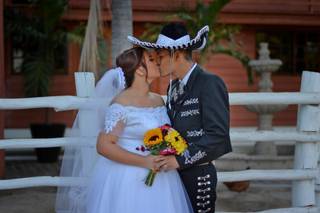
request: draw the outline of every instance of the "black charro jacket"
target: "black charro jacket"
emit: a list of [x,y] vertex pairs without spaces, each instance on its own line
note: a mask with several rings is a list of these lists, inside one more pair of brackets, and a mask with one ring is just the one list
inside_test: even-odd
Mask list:
[[[181,171],[192,166],[212,161],[227,153],[232,151],[229,133],[229,102],[227,89],[222,79],[215,75],[205,71],[201,67],[197,65],[191,74],[187,83],[184,94],[174,103],[171,103],[172,107],[169,110],[169,99],[166,103],[169,115],[173,128],[180,132],[181,136],[185,138],[188,143],[188,149],[183,156],[176,156]],[[177,81],[173,81],[173,89],[174,87]]]

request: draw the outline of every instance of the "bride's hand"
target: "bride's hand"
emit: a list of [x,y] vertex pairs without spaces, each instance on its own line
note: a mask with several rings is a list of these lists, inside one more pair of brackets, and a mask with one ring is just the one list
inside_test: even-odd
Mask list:
[[144,157],[145,159],[145,163],[144,167],[151,169],[155,171],[159,171],[158,170],[156,166],[156,162],[157,156],[152,155],[149,155]]

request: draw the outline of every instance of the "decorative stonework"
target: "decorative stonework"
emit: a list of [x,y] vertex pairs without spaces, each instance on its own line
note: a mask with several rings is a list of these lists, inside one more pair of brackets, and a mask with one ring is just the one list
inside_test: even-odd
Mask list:
[[[272,84],[271,75],[272,73],[277,71],[282,64],[282,61],[278,59],[270,59],[270,52],[268,48],[268,43],[260,43],[259,56],[258,60],[251,60],[248,65],[255,71],[260,74],[259,88],[259,92],[272,92],[273,82]],[[273,113],[286,109],[287,105],[247,105],[246,108],[250,111],[258,113],[259,123],[258,130],[272,130]],[[272,155],[277,155],[276,145],[272,142],[256,142],[255,150],[255,154]]]

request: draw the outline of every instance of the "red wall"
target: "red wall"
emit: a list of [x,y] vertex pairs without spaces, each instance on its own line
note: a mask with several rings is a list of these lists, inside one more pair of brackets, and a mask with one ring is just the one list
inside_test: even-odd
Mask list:
[[[243,50],[248,53],[250,57],[255,58],[256,53],[255,40],[255,32],[256,26],[269,25],[269,26],[280,25],[290,26],[294,28],[307,25],[314,26],[320,26],[319,11],[318,5],[306,0],[302,1],[294,0],[293,1],[285,0],[278,1],[277,4],[270,4],[271,0],[263,0],[259,1],[249,0],[233,0],[223,11],[219,17],[222,22],[243,24],[243,28],[238,38],[243,44]],[[230,57],[221,55],[216,55],[209,58],[203,66],[209,71],[217,74],[223,78],[230,92],[242,92],[257,91],[257,78],[253,86],[248,86],[246,72],[239,62]],[[168,0],[162,1],[133,0],[134,34],[139,36],[143,31],[145,22],[157,22],[162,21],[168,10],[168,5],[174,9],[179,7],[182,3],[192,8],[195,2],[194,0],[183,1],[181,0],[172,2]],[[70,44],[68,52],[68,74],[54,77],[50,91],[50,95],[71,95],[75,94],[74,81],[73,73],[77,70],[79,59],[79,47]],[[26,128],[32,122],[40,122],[44,120],[44,110],[21,110],[17,111],[6,111],[5,116],[5,124],[6,128]],[[72,25],[78,21],[83,21],[87,19],[89,0],[69,0],[72,7],[65,16],[66,23]],[[257,122],[257,118],[256,114],[248,112],[243,106],[231,106],[231,126],[254,126]],[[21,76],[11,75],[9,59],[6,57],[6,97],[23,97],[23,82]],[[273,75],[274,91],[299,91],[300,80],[298,76],[289,76]],[[296,119],[296,107],[293,106],[282,112],[275,114],[274,125],[295,125]],[[75,112],[61,112],[57,113],[50,109],[50,122],[65,122],[70,126],[74,117]],[[168,79],[163,79],[155,82],[152,86],[152,90],[165,94],[168,82]],[[110,7],[105,7],[104,20],[110,20]],[[110,29],[106,29],[106,34],[110,35]],[[267,7],[266,11],[263,9]]]

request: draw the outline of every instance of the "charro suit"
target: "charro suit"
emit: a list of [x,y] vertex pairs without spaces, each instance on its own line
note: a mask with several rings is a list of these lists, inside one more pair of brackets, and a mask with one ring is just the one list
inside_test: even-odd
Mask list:
[[[176,158],[180,166],[179,173],[185,186],[192,204],[194,212],[215,212],[216,188],[217,178],[215,166],[211,162],[216,159],[225,154],[232,151],[229,133],[229,108],[228,93],[224,82],[217,76],[207,72],[197,65],[192,72],[186,85],[184,93],[175,100],[171,100],[171,110],[169,107],[169,98],[167,102],[168,113],[174,128],[185,138],[188,143],[188,149],[183,156],[177,156]],[[172,86],[173,90],[177,84],[176,79]]]

